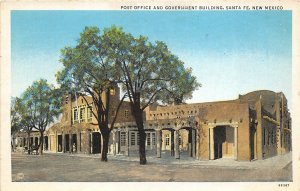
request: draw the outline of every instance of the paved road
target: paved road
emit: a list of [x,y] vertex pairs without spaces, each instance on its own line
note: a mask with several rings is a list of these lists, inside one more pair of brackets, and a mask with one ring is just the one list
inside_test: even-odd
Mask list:
[[63,154],[45,154],[41,156],[12,153],[12,181],[39,182],[128,182],[167,182],[171,181],[188,182],[217,181],[292,181],[292,163],[287,161],[284,166],[276,165],[276,160],[281,161],[286,160],[287,156],[282,156],[272,159],[263,161],[264,165],[259,165],[258,161],[252,162],[250,166],[245,162],[234,163],[226,161],[215,161],[201,162],[197,160],[183,160],[175,162],[164,160],[156,159],[149,157],[147,165],[138,165],[137,158],[131,157],[110,157],[108,162],[101,162],[98,156],[75,155]]

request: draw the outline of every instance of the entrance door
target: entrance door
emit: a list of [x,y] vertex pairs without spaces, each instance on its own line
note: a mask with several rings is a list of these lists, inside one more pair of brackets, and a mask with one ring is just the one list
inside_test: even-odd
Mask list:
[[77,136],[78,135],[74,134],[72,136],[72,150],[73,152],[77,152]]
[[218,127],[214,128],[214,154],[215,159],[222,158],[223,154],[222,149],[222,145],[223,143],[226,139],[226,131],[225,127],[221,126],[223,127]]
[[34,145],[37,146],[38,146],[38,137],[35,137],[35,141]]
[[92,133],[92,145],[93,143],[92,148],[92,154],[102,153],[101,152],[101,134],[99,132],[96,132]]
[[251,160],[252,160],[256,158],[255,153],[255,143],[256,129],[254,123],[252,126],[251,124],[250,133],[250,144]]
[[68,151],[70,151],[69,142],[70,144],[69,139],[69,134],[66,134],[65,137],[65,149],[66,153]]
[[58,149],[57,147],[58,150],[56,151],[61,152],[62,152],[62,135],[58,135],[57,139],[58,137]]
[[48,136],[45,136],[44,141],[45,148],[43,149],[47,151],[48,149]]

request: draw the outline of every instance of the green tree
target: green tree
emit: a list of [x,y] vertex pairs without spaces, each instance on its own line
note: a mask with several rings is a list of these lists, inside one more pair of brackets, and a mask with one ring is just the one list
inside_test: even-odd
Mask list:
[[145,141],[146,136],[145,133],[143,121],[143,112],[146,107],[155,102],[168,103],[172,102],[181,103],[192,96],[193,91],[201,85],[196,80],[196,79],[192,74],[190,68],[185,68],[183,62],[176,56],[171,53],[165,43],[158,41],[154,43],[149,42],[147,37],[141,36],[134,38],[131,34],[123,32],[122,28],[112,27],[111,28],[104,30],[103,39],[106,41],[110,58],[116,63],[116,66],[122,74],[120,79],[123,84],[123,90],[127,92],[131,105],[131,109],[136,122],[140,137],[139,149],[140,157],[140,164],[146,164]]
[[100,34],[100,30],[96,27],[86,27],[80,35],[80,38],[75,47],[67,47],[61,50],[61,62],[64,66],[63,70],[59,71],[56,75],[57,81],[61,86],[62,91],[78,93],[82,95],[86,103],[89,104],[84,95],[91,96],[96,111],[92,111],[93,115],[97,121],[97,124],[100,130],[103,139],[101,161],[107,161],[107,157],[109,138],[110,133],[114,126],[119,109],[125,97],[125,94],[117,105],[116,114],[113,118],[108,114],[110,113],[111,99],[110,89],[116,87],[119,80],[119,72],[108,55],[109,44]]
[[21,100],[22,108],[21,106],[22,121],[27,132],[30,138],[30,133],[33,128],[40,132],[40,142],[38,146],[39,150],[39,154],[43,154],[44,133],[48,125],[52,123],[61,112],[61,107],[60,109],[61,102],[60,98],[59,93],[53,86],[54,85],[49,85],[45,79],[41,79],[37,81],[34,81],[32,85],[28,87],[22,95]]
[[[16,97],[17,98],[12,98],[11,105],[11,134],[13,138],[17,132],[26,132],[27,134],[27,148],[30,148],[30,135],[32,131],[33,127],[30,115],[30,111],[28,110],[25,102],[20,98]],[[30,154],[30,149],[28,149],[28,154]],[[13,150],[15,146],[13,141],[13,143]]]
[[20,123],[21,119],[18,110],[19,109],[18,106],[19,105],[18,98],[11,97],[11,108],[10,112],[11,126],[11,131],[12,147],[13,152],[15,149],[15,137],[16,133],[20,131],[21,129],[21,125]]

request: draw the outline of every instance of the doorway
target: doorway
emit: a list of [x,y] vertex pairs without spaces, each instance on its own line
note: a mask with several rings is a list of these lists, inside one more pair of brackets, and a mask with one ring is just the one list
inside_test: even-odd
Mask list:
[[102,153],[101,152],[101,134],[99,132],[95,132],[93,133],[92,134],[92,154]]
[[57,150],[58,152],[62,152],[62,135],[58,135],[58,146]]
[[214,159],[225,158],[233,158],[234,156],[234,128],[229,126],[218,126],[214,128]]

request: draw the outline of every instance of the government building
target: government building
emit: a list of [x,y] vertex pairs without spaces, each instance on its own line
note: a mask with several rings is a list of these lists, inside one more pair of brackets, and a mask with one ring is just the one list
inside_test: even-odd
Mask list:
[[[147,156],[152,155],[162,157],[162,152],[167,152],[176,159],[180,159],[183,153],[200,160],[213,160],[221,158],[228,158],[233,160],[242,161],[260,160],[291,151],[291,119],[285,94],[266,90],[261,90],[248,93],[244,95],[240,95],[234,100],[200,103],[172,105],[151,105],[145,109],[143,116],[146,135],[146,150]],[[94,154],[101,153],[102,137],[95,118],[92,113],[95,108],[91,97],[76,96],[69,94],[64,97],[61,120],[47,129],[44,135],[44,151],[56,153],[70,153]],[[129,155],[138,153],[139,145],[139,136],[129,102],[124,101],[118,113],[115,125],[110,135],[109,146],[109,155]],[[110,90],[110,118],[114,117],[120,98],[120,89],[117,87]],[[21,132],[17,136],[18,147],[24,147],[27,143],[26,134]],[[36,145],[40,142],[38,132],[31,132],[30,145]]]

